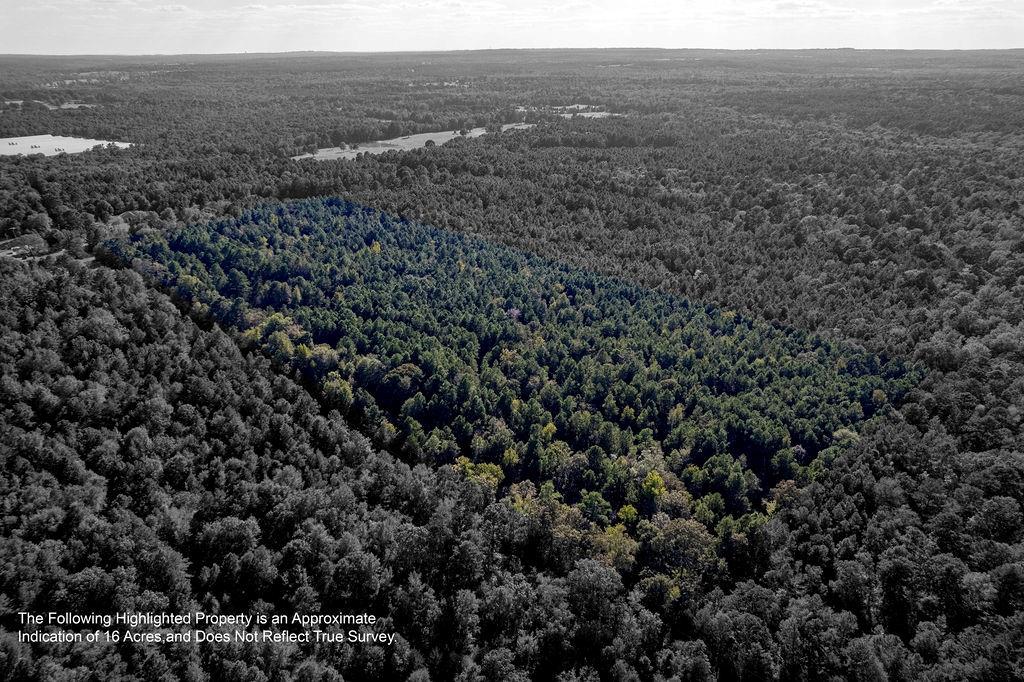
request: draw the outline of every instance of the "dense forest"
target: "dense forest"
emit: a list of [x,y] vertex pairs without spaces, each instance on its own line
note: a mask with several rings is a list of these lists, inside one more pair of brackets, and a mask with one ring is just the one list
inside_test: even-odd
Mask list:
[[[0,591],[5,610],[375,611],[399,637],[393,646],[60,647],[22,644],[5,621],[0,666],[3,679],[868,680],[1012,680],[1024,677],[1024,133],[1024,52],[753,52],[630,50],[209,58],[0,58],[0,135],[64,134],[137,143],[75,155],[0,158],[0,246],[30,245],[20,258],[3,257],[0,431],[3,497]],[[300,152],[409,134],[522,121],[535,127],[345,161],[293,160]],[[602,118],[563,115],[574,103],[612,114]]]
[[759,522],[746,516],[769,490],[784,480],[807,480],[807,468],[822,451],[853,435],[848,428],[904,395],[910,383],[899,366],[889,367],[864,353],[844,353],[819,340],[784,336],[766,325],[579,271],[555,268],[539,259],[386,217],[348,202],[302,202],[247,214],[240,219],[162,233],[139,234],[131,248],[108,242],[100,253],[136,267],[222,325],[240,329],[242,346],[256,346],[279,364],[295,370],[384,445],[414,460],[441,465],[469,459],[463,466],[512,485],[525,480],[553,484],[556,492],[599,526],[651,517],[664,506],[713,526],[741,515],[741,526]]

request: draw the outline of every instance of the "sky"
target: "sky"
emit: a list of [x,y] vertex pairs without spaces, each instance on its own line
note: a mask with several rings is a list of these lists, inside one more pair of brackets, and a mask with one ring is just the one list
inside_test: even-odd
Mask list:
[[402,51],[546,47],[643,47],[745,49],[772,48],[832,48],[963,49],[1024,47],[1024,0],[396,0],[0,0],[0,53],[65,54],[167,54],[305,51]]

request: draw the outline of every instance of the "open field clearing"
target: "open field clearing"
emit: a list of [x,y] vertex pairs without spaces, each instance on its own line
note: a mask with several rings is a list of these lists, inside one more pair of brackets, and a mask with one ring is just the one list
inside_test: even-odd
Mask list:
[[[58,105],[54,105],[40,100],[32,100],[32,103],[40,105],[51,111],[62,110],[88,108],[96,108],[100,105],[94,104],[90,104],[78,101],[65,102]],[[26,100],[5,100],[2,102],[6,105],[24,106]]]
[[47,249],[47,244],[40,236],[36,234],[24,235],[12,239],[0,240],[0,257],[29,257],[41,254],[46,253]]
[[616,116],[621,116],[621,114],[616,114],[606,111],[574,111],[572,112],[565,112],[559,113],[559,116],[566,118],[580,117],[587,118],[604,118]]
[[78,153],[90,150],[98,146],[113,144],[121,148],[130,147],[130,143],[60,136],[46,135],[0,138],[0,155],[10,156],[19,155],[42,154],[46,156],[52,156],[62,153]]
[[575,116],[586,118],[603,118],[615,116],[621,116],[621,114],[615,114],[609,111],[591,105],[581,104],[572,104],[574,105],[557,106],[552,108],[563,118],[572,118]]
[[[323,148],[314,153],[290,157],[295,160],[314,158],[320,160],[355,159],[360,153],[379,154],[392,150],[404,151],[424,147],[429,142],[439,145],[456,138],[460,137],[460,132],[456,130],[416,134],[391,139],[375,141],[361,144],[356,148],[343,148],[339,147]],[[519,130],[533,127],[533,124],[518,123],[502,125],[502,132],[509,130]],[[468,131],[465,137],[478,137],[487,133],[486,128],[478,127]]]
[[598,118],[619,117],[624,115],[605,110],[601,105],[575,104],[546,107],[535,107],[517,106],[516,110],[522,112],[530,112],[553,113],[563,118],[570,119],[576,116],[586,118]]

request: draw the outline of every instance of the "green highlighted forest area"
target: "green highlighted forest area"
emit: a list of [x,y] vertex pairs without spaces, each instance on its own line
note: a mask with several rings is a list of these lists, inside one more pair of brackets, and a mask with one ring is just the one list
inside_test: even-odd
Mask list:
[[583,526],[627,536],[643,531],[639,524],[658,513],[697,520],[710,531],[762,523],[773,508],[773,489],[790,481],[805,484],[843,447],[856,439],[858,424],[905,394],[916,378],[903,364],[716,309],[435,228],[414,224],[338,199],[297,201],[167,233],[142,231],[126,242],[108,242],[108,252],[159,280],[197,313],[238,331],[241,345],[260,349],[281,366],[289,367],[327,403],[365,430],[377,443],[410,461],[453,466],[502,495],[550,500],[573,506]]

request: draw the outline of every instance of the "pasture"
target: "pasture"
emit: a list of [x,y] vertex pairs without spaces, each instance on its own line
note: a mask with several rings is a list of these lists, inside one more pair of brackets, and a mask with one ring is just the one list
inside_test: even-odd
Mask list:
[[121,148],[130,147],[130,143],[50,135],[46,134],[30,136],[0,138],[0,155],[6,156],[40,154],[47,156],[53,156],[62,153],[78,153],[90,150],[98,146],[113,144]]
[[[364,143],[354,147],[345,148],[341,147],[320,148],[316,152],[290,157],[295,160],[308,159],[324,160],[355,159],[360,153],[379,154],[393,150],[405,151],[425,147],[429,141],[439,145],[461,136],[459,130],[435,132],[416,134],[395,138]],[[502,131],[530,128],[533,124],[518,123],[502,125]],[[484,126],[470,129],[464,137],[478,137],[487,133]]]

